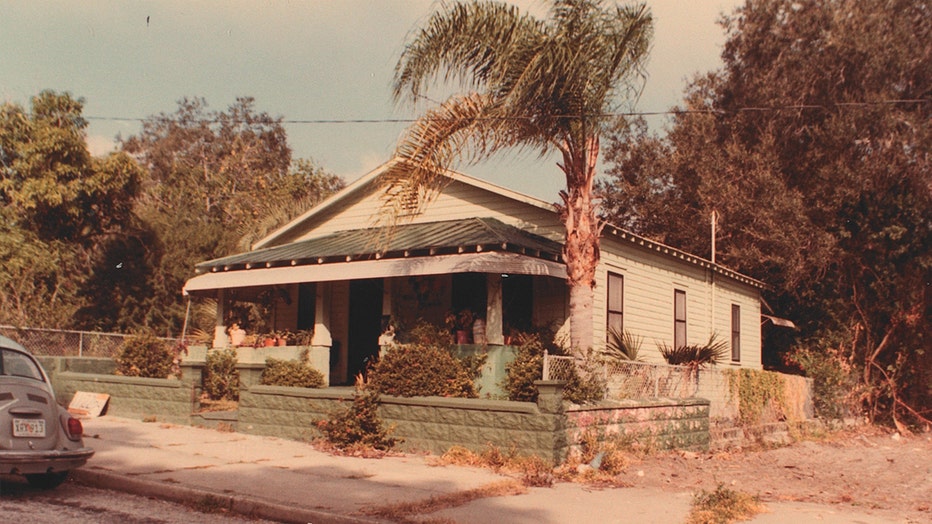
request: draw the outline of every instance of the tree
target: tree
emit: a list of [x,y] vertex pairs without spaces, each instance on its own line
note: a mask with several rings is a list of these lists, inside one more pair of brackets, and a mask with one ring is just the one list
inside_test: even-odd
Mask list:
[[685,249],[708,253],[707,217],[715,209],[723,217],[718,260],[775,285],[769,301],[800,324],[799,344],[837,349],[858,368],[863,404],[871,416],[928,420],[928,370],[932,361],[932,298],[927,286],[932,279],[932,189],[930,167],[930,42],[932,38],[926,2],[919,0],[750,0],[723,22],[729,36],[723,51],[724,69],[695,78],[665,137],[646,136],[635,122],[623,122],[610,144],[611,178],[602,186],[613,218]]
[[597,218],[593,190],[601,134],[605,125],[603,115],[616,109],[621,94],[632,94],[642,70],[652,32],[652,19],[646,7],[605,7],[597,0],[554,0],[548,20],[538,20],[507,4],[479,1],[444,4],[408,42],[397,64],[393,90],[396,100],[418,101],[433,82],[458,80],[465,89],[429,111],[410,127],[395,152],[404,162],[384,175],[383,214],[394,223],[404,197],[416,196],[423,203],[436,193],[445,178],[439,175],[456,160],[480,161],[506,148],[534,149],[542,155],[558,150],[563,160],[558,165],[567,181],[558,208],[566,229],[563,255],[568,275],[571,341],[573,351],[583,351],[592,346],[592,310],[595,269],[599,261],[599,239],[602,225]]
[[[183,283],[192,276],[195,263],[247,249],[252,242],[318,202],[342,186],[343,181],[306,160],[299,160],[292,166],[291,151],[281,119],[257,112],[252,97],[239,98],[223,112],[210,111],[204,98],[181,99],[174,114],[159,114],[144,120],[141,133],[122,141],[122,149],[139,160],[150,171],[136,210],[146,227],[139,230],[135,244],[144,245],[151,251],[140,263],[151,265],[148,288],[152,290],[151,304],[143,307],[144,315],[134,321],[171,333],[180,330],[185,311],[181,294]],[[124,304],[124,310],[137,309],[136,305]]]
[[82,116],[83,100],[74,98],[68,93],[58,94],[52,91],[44,91],[31,99],[31,112],[9,102],[0,108],[0,201],[4,202],[0,216],[0,254],[5,270],[0,279],[0,320],[23,325],[41,325],[49,327],[73,327],[73,314],[81,306],[88,277],[101,262],[100,250],[110,239],[121,236],[132,215],[132,202],[139,189],[141,170],[126,154],[115,153],[103,158],[91,158],[85,140],[86,122]]

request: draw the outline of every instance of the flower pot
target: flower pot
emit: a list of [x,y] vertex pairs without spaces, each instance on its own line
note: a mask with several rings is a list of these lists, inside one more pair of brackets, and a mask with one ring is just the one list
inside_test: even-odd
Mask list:
[[456,330],[456,344],[469,344],[469,335],[468,331],[464,330]]

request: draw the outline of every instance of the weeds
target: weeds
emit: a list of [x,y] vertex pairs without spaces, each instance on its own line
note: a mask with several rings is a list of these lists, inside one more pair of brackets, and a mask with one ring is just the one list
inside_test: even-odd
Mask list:
[[692,509],[687,520],[687,524],[727,524],[749,519],[765,510],[758,497],[736,491],[719,484],[715,490],[711,492],[703,490],[695,495]]

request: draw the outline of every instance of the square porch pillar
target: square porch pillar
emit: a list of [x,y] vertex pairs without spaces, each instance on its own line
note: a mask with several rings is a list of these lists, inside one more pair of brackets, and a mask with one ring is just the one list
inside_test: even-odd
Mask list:
[[227,294],[225,289],[218,289],[217,305],[214,337],[212,343],[212,348],[221,348],[228,347],[230,343],[227,333],[227,327],[224,320],[225,314],[228,304]]
[[486,274],[487,288],[486,329],[486,335],[488,343],[500,345],[504,344],[503,325],[503,305],[502,278],[501,274]]

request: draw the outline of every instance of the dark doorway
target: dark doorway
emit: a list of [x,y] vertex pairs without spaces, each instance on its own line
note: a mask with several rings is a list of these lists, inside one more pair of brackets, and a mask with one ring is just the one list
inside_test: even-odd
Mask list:
[[349,290],[349,319],[347,380],[350,384],[354,382],[357,375],[365,372],[367,362],[379,354],[378,340],[381,329],[381,325],[383,290],[383,283],[381,279],[351,280]]
[[532,306],[533,290],[532,277],[528,275],[512,274],[506,275],[502,274],[503,322],[506,329],[528,331],[532,330]]
[[298,307],[297,330],[313,330],[315,325],[316,305],[316,283],[300,283],[298,286]]

